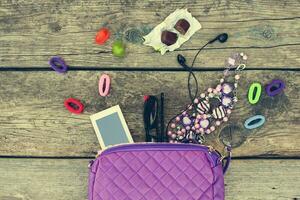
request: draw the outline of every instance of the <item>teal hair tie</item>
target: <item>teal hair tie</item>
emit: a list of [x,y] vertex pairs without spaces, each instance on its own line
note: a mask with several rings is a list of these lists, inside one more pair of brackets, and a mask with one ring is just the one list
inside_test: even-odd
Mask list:
[[256,83],[252,83],[249,89],[248,94],[248,100],[250,104],[256,104],[259,100],[261,95],[262,89],[262,87],[260,83],[254,82]]
[[253,129],[257,128],[261,126],[265,123],[265,117],[261,115],[257,115],[253,116],[247,119],[244,124],[245,128],[249,129]]

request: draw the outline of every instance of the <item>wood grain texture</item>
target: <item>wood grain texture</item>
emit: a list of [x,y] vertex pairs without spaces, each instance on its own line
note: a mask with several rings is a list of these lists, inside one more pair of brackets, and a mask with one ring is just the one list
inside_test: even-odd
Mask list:
[[[197,62],[195,66],[216,67],[222,67],[226,57],[234,51],[246,51],[251,59],[250,67],[270,68],[300,68],[299,52],[300,48],[300,41],[299,37],[300,29],[299,11],[300,5],[298,1],[294,0],[282,1],[278,0],[274,1],[200,1],[192,0],[180,1],[176,0],[168,1],[155,0],[151,1],[87,1],[79,0],[27,1],[19,0],[15,1],[3,0],[0,4],[0,67],[47,67],[49,58],[54,55],[61,55],[71,67],[96,67],[101,68],[106,67],[113,68],[117,67],[144,68],[170,68],[177,67],[176,58],[177,53],[182,53],[191,61],[196,49],[222,32],[228,32],[230,36],[229,41],[223,44],[213,44],[203,51],[202,59]],[[193,36],[191,40],[184,44],[178,52],[173,52],[162,56],[151,48],[142,45],[142,36],[146,34],[176,8],[188,8],[202,24],[203,28]],[[111,43],[117,39],[125,40],[127,47],[127,56],[122,59],[116,58],[111,55]],[[99,46],[94,43],[94,38],[97,31],[102,26],[108,27],[112,33],[112,38],[105,46]]]
[[[78,160],[50,159],[2,159],[0,161],[0,200],[38,200],[42,199],[47,200],[82,200],[87,199],[88,160],[83,159]],[[226,199],[233,200],[273,200],[300,199],[300,194],[298,189],[300,184],[300,160],[234,160],[225,178],[226,190]]]
[[[144,141],[144,135],[142,115],[143,111],[143,94],[158,94],[164,91],[166,98],[166,121],[185,107],[189,100],[186,87],[187,77],[187,72],[106,72],[112,77],[112,85],[111,96],[105,98],[98,96],[98,78],[103,71],[72,71],[64,75],[59,75],[54,72],[0,72],[0,122],[1,126],[0,133],[0,155],[33,156],[93,156],[97,151],[99,145],[89,119],[90,115],[116,104],[120,105],[135,141]],[[300,141],[299,94],[300,72],[264,71],[245,71],[242,75],[238,96],[240,100],[228,123],[218,129],[215,133],[208,136],[208,143],[213,145],[221,151],[223,143],[232,145],[234,149],[234,156],[299,156],[300,149],[299,145]],[[285,93],[272,98],[263,95],[259,103],[252,107],[247,101],[247,89],[253,81],[260,81],[263,85],[276,78],[281,78],[287,83]],[[199,82],[200,91],[217,84],[223,72],[196,72]],[[77,98],[84,102],[86,108],[83,115],[71,115],[63,106],[64,100],[70,97]],[[244,129],[243,124],[246,119],[254,114],[262,114],[266,116],[267,123],[261,128],[250,131]]]

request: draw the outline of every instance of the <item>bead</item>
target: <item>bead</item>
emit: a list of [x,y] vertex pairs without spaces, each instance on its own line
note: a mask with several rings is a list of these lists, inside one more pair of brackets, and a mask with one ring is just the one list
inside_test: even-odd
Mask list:
[[201,98],[205,98],[205,94],[203,93],[201,93],[200,96]]
[[222,93],[227,94],[231,93],[233,90],[232,86],[230,84],[224,83],[222,86]]
[[221,119],[225,117],[226,113],[226,111],[224,107],[223,106],[220,106],[216,107],[216,108],[212,110],[212,116],[216,119]]
[[187,113],[185,110],[183,113],[182,111],[182,115],[186,115]]
[[171,125],[171,128],[175,128],[176,126],[173,122]]
[[113,55],[117,56],[118,57],[123,57],[125,54],[125,46],[122,41],[117,41],[113,43],[112,50]]
[[173,139],[175,139],[177,137],[176,134],[172,134],[171,137]]
[[228,58],[228,64],[232,65],[233,67],[235,64],[235,59],[231,58]]
[[240,75],[236,74],[238,75],[235,75],[235,79],[238,80],[240,79]]
[[257,115],[253,116],[247,119],[244,124],[245,128],[249,129],[253,129],[257,128],[261,126],[265,123],[265,117],[261,115]]
[[229,121],[228,120],[228,117],[224,117],[223,120],[225,122]]
[[205,132],[205,133],[210,134],[211,133],[210,129],[207,129]]
[[221,80],[220,78],[220,83],[223,83],[224,81],[223,77]]
[[233,98],[234,103],[235,102],[239,101],[238,100],[237,97]]
[[213,91],[214,94],[218,94],[219,90],[218,92],[215,88]]
[[242,52],[241,51],[240,56],[244,56],[244,53]]
[[208,88],[207,91],[207,92],[211,93],[212,92],[212,88]]
[[177,131],[177,135],[182,135],[184,134],[180,131]]
[[182,134],[183,133],[186,133],[186,129],[182,128],[184,129],[181,129]]
[[254,83],[252,83],[249,88],[248,95],[248,99],[249,103],[253,105],[257,103],[259,100],[261,95],[262,89],[262,87],[260,83],[256,82]]
[[231,102],[232,104],[232,99],[230,97],[224,96],[223,95],[221,102],[222,102],[222,106],[223,105],[226,107],[230,106]]
[[106,74],[102,74],[104,75],[100,75],[102,76],[100,77],[98,85],[99,95],[104,97],[109,95],[110,90],[110,86],[111,82],[110,77]]
[[238,84],[236,83],[234,83],[234,87],[237,88],[238,86]]
[[110,33],[108,29],[106,28],[101,28],[97,33],[95,38],[95,42],[100,45],[104,44],[109,38],[110,37]]
[[214,95],[213,93],[209,93],[209,97],[211,98],[215,96]]
[[73,98],[69,98],[64,101],[64,105],[68,111],[69,110],[71,113],[78,114],[79,114],[83,112],[84,110],[84,105],[78,100]]
[[49,61],[49,64],[53,70],[55,70],[57,72],[62,74],[63,73],[67,72],[68,68],[68,67],[65,62],[62,58],[58,56],[56,56],[52,57]]
[[184,117],[182,121],[184,125],[190,125],[192,121],[191,120],[189,117]]
[[203,114],[202,117],[203,119],[207,119],[207,115],[205,114]]
[[198,130],[202,133],[204,133],[204,129],[202,128],[201,128]]
[[210,108],[210,104],[207,102],[209,101],[203,100],[201,102],[200,101],[198,105],[197,103],[197,107],[196,109],[199,114],[203,114],[208,112]]
[[176,117],[176,120],[177,122],[180,121],[180,117]]
[[199,134],[200,132],[200,130],[198,128],[196,131],[196,134]]
[[221,124],[221,122],[220,121],[216,121],[216,126],[222,125]]
[[194,126],[191,128],[194,132],[195,131],[195,127]]
[[196,117],[197,119],[201,119],[201,115],[198,114]]
[[199,124],[195,124],[195,128],[198,129],[200,128],[200,125]]
[[215,128],[214,126],[211,126],[210,129],[212,132],[216,129]]
[[186,126],[185,128],[186,130],[190,130],[191,129],[190,126]]
[[170,140],[169,143],[174,143],[174,140]]
[[216,89],[218,92],[221,91],[222,87],[220,84],[218,85],[217,85]]
[[168,136],[171,136],[172,134],[172,132],[170,131],[168,131]]
[[244,55],[242,56],[243,60],[247,60],[248,56],[247,58],[247,55]]
[[196,104],[200,102],[199,101],[196,97],[196,99],[194,99],[194,103]]
[[210,122],[206,119],[200,121],[200,126],[205,129],[206,128],[209,126]]
[[183,136],[179,136],[179,138],[177,139],[181,140],[185,137]]
[[232,110],[231,109],[227,109],[227,114],[231,114]]

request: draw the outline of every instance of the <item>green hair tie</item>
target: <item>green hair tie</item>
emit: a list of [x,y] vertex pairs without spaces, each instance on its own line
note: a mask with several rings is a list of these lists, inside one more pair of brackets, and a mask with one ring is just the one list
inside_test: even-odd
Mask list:
[[261,95],[262,89],[262,87],[260,83],[254,82],[256,83],[252,83],[249,89],[248,94],[248,100],[250,104],[256,104],[259,100]]

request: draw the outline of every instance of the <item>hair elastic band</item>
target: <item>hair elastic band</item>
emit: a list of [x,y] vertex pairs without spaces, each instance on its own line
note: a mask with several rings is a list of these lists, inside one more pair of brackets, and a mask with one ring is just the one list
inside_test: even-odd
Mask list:
[[254,82],[256,83],[252,83],[249,89],[248,94],[248,100],[250,104],[256,104],[259,100],[261,95],[262,89],[262,87],[260,83]]
[[257,128],[261,126],[265,123],[265,117],[261,115],[257,115],[253,116],[249,118],[245,121],[244,125],[246,129],[253,129]]
[[272,97],[277,95],[282,92],[285,88],[285,84],[282,80],[278,79],[273,79],[271,83],[267,85],[265,89],[267,94],[268,94],[268,96]]
[[73,98],[69,98],[64,101],[64,105],[71,113],[78,114],[82,113],[84,109],[84,105],[78,100]]
[[103,74],[103,76],[102,74],[99,80],[99,92],[100,96],[108,96],[108,95],[110,91],[110,78],[107,74]]
[[49,64],[53,70],[54,70],[59,73],[64,73],[66,72],[68,68],[66,64],[62,58],[58,56],[54,56],[56,57],[52,57],[49,61]]

